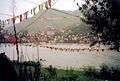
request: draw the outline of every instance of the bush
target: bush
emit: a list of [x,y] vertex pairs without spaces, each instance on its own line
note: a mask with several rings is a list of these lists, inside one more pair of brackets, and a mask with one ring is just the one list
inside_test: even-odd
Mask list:
[[56,68],[52,67],[52,65],[51,65],[45,69],[49,72],[48,73],[49,78],[52,77],[57,77]]
[[94,77],[92,78],[97,77],[98,77],[98,73],[99,74],[97,70],[96,71],[95,67],[91,66],[86,66],[88,67],[84,67],[83,72],[84,70],[84,75],[88,77]]
[[109,67],[107,65],[103,64],[99,67],[101,68],[100,71],[100,78],[105,79],[110,79],[111,71]]
[[[16,61],[11,62],[13,63],[16,68],[16,70],[18,73],[19,75],[20,73],[22,74],[18,76],[21,78],[23,79],[21,80],[37,81],[35,80],[46,81],[100,81],[104,79],[105,80],[115,80],[119,81],[120,80],[119,76],[120,78],[120,67],[108,67],[107,65],[103,64],[101,65],[99,70],[98,71],[95,67],[91,66],[88,66],[83,68],[83,71],[79,70],[79,72],[77,69],[77,71],[71,68],[69,71],[68,69],[66,70],[54,68],[51,64],[50,66],[46,68],[42,68],[41,63],[37,62],[30,62],[32,61],[20,63]],[[19,67],[18,65],[19,63]]]
[[114,80],[120,80],[120,67],[116,66],[117,67],[111,67],[111,79]]

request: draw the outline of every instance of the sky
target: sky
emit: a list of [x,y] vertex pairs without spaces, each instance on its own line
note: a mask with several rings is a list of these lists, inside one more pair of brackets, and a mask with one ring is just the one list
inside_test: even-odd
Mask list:
[[[15,2],[15,9],[16,7],[15,11],[15,15],[18,15],[23,13],[31,9],[34,9],[32,8],[39,6],[37,5],[29,2],[33,2],[39,4],[43,3],[48,0],[14,0]],[[64,10],[73,11],[78,9],[78,5],[77,7],[76,3],[77,1],[80,5],[84,3],[84,0],[76,0],[76,2],[73,1],[75,0],[57,0],[59,1],[55,0],[51,0],[53,5],[52,8],[55,8],[60,10]],[[11,18],[13,13],[12,10],[12,0],[0,0],[0,19],[2,20],[6,19]],[[54,3],[57,1],[57,2],[55,5]]]

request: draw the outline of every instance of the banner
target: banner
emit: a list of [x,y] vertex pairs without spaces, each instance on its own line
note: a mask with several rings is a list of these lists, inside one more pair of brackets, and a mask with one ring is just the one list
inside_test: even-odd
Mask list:
[[40,10],[43,10],[44,5],[43,2],[40,6]]
[[48,2],[46,0],[45,4],[45,8],[48,9]]
[[20,22],[22,22],[22,14],[20,14]]
[[2,24],[2,28],[6,27],[5,26],[5,21],[3,19]]
[[28,11],[24,13],[24,17],[26,20],[28,16],[28,12],[30,11]]
[[85,51],[94,52],[104,52],[105,50],[110,51],[110,49],[97,48],[61,48],[57,47],[45,46],[41,46],[39,47],[47,48],[51,50],[59,51],[63,51],[74,52],[87,52]]
[[33,10],[31,8],[30,12],[32,15]]
[[34,15],[36,14],[35,11],[37,7],[35,7],[34,9],[33,7],[33,11]]
[[14,22],[18,19],[16,18],[18,17],[14,16]]
[[8,24],[10,24],[10,19],[7,19]]
[[51,8],[51,0],[48,0],[48,3]]
[[1,19],[0,21],[0,32],[1,30]]
[[40,10],[40,5],[38,6],[39,8],[39,12]]

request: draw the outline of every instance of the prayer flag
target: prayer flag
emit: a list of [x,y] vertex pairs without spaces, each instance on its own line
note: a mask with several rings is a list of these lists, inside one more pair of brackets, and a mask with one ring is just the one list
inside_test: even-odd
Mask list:
[[18,17],[14,16],[14,22],[18,19],[16,18]]
[[40,10],[43,10],[43,4],[40,5]]
[[19,16],[16,17],[19,18]]
[[31,15],[32,13],[32,8],[31,10]]
[[6,27],[6,20],[4,20],[4,27]]
[[46,0],[45,4],[45,8],[48,9],[48,2]]
[[99,52],[99,49],[96,49],[97,52]]
[[25,19],[27,19],[27,16],[29,11],[25,12],[24,15]]
[[20,22],[22,22],[22,13],[20,16]]
[[33,11],[33,12],[35,16],[35,11],[37,7],[36,7],[32,9],[34,10]]
[[104,51],[104,49],[101,50]]
[[78,2],[77,4],[76,2],[77,6],[79,6]]
[[1,30],[1,19],[0,21],[0,32]]
[[5,24],[4,20],[3,22],[2,20],[2,28],[4,28]]
[[48,3],[51,8],[51,0],[48,0]]
[[39,12],[40,10],[40,4],[39,6]]
[[10,19],[7,19],[8,24],[10,24]]

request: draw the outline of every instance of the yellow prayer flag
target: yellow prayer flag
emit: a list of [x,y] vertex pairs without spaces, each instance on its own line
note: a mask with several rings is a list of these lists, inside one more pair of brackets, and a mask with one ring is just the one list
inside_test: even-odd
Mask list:
[[13,29],[11,27],[10,32],[13,33]]
[[16,15],[15,17],[14,15],[14,21],[18,20],[17,19]]
[[41,4],[40,6],[40,10],[43,10],[44,4]]

